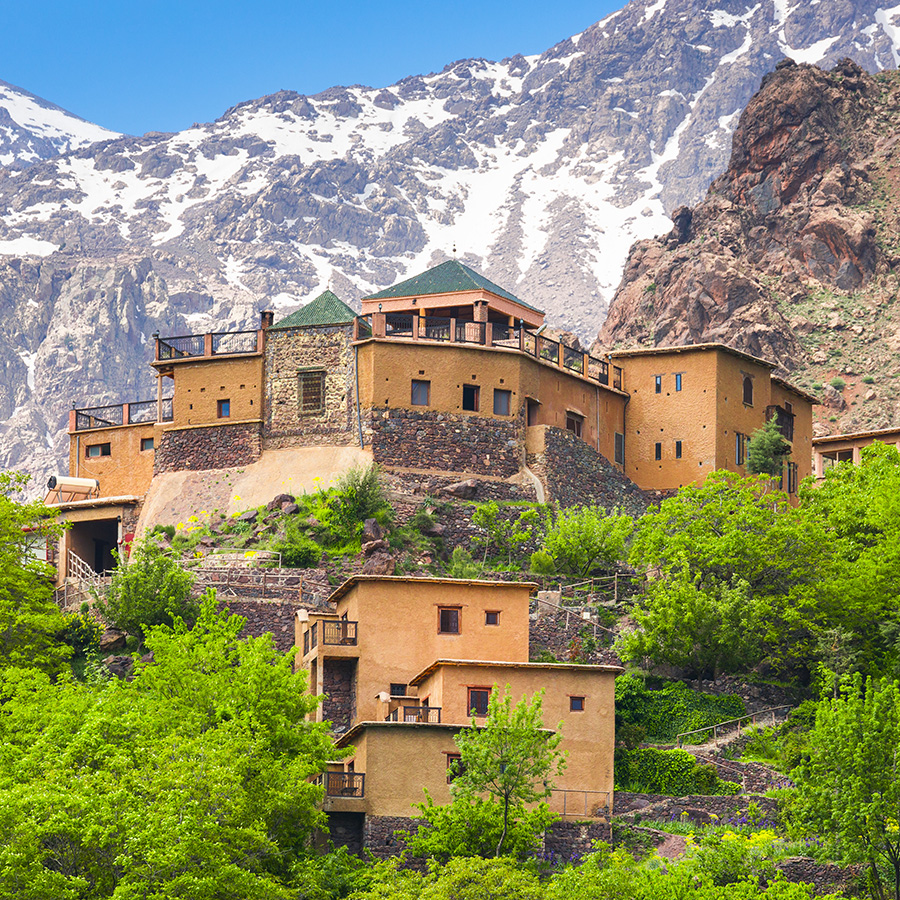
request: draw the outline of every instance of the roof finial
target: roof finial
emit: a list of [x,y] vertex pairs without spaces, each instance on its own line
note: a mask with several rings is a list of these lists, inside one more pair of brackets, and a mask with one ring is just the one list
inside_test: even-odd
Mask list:
[[452,254],[455,259],[457,252],[457,250],[456,243],[454,241],[452,248]]

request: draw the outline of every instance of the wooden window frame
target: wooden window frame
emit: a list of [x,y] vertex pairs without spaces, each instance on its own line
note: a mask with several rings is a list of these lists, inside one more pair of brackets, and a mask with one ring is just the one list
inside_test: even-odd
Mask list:
[[624,466],[625,462],[625,437],[624,433],[614,432],[614,462]]
[[655,442],[655,455],[654,457],[655,461],[662,461],[662,442]]
[[681,459],[683,455],[683,442],[680,440],[675,440],[675,459]]
[[[450,784],[465,771],[462,762],[461,754],[448,751],[443,751],[446,758],[447,783]],[[458,769],[453,773],[452,769],[455,763]]]
[[216,400],[217,408],[217,418],[221,419],[230,418],[230,399],[226,398]]
[[[438,634],[455,634],[457,635],[461,633],[461,607],[457,606],[438,606]],[[455,613],[456,630],[445,629],[443,626],[443,619],[444,613],[449,613],[451,612]]]
[[[487,716],[492,691],[492,687],[480,686],[471,686],[467,688],[467,713],[470,717],[474,716],[478,718],[483,718]],[[487,694],[483,713],[478,711],[477,707],[472,704],[472,693]]]
[[298,401],[297,399],[298,417],[321,415],[325,413],[326,409],[325,384],[326,380],[326,370],[317,368],[299,369],[297,377]]
[[[468,412],[480,412],[480,386],[475,384],[465,384],[461,387],[463,392],[462,399],[462,410]],[[467,393],[471,393],[470,405],[466,406],[467,400]]]
[[743,373],[742,390],[742,400],[745,406],[753,407],[754,403],[754,389],[753,378],[750,374]]
[[140,441],[140,451],[142,452],[153,451],[155,448],[155,439],[152,437],[148,438],[142,438]]
[[[430,406],[430,396],[431,380],[411,379],[411,405],[414,406],[426,407]],[[416,398],[417,386],[420,391],[424,391],[425,403],[417,402]]]
[[[566,430],[571,432],[578,438],[582,438],[585,417],[580,414],[570,410],[566,410]],[[572,427],[569,426],[571,422]]]
[[683,382],[683,373],[675,373],[675,392],[682,392]]
[[[485,610],[485,626],[499,626],[500,622],[500,611],[496,610]],[[489,620],[494,616],[494,621]]]
[[[111,442],[105,442],[100,444],[86,445],[85,448],[85,458],[90,459],[94,459],[111,456]],[[94,453],[90,452],[96,449],[98,452]]]
[[654,375],[655,383],[655,394],[662,394],[662,381],[663,375]]
[[570,707],[570,712],[584,712],[586,708],[586,697],[583,695],[569,695]]
[[[493,391],[493,414],[496,416],[510,416],[512,413],[512,391],[508,389],[501,389],[495,388]],[[502,399],[506,402],[497,404]],[[501,411],[504,406],[506,411]],[[498,410],[498,405],[502,408]]]

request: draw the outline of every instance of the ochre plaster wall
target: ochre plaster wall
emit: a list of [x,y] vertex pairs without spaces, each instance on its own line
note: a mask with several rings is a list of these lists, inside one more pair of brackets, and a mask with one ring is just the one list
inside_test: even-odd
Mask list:
[[794,416],[794,435],[792,445],[791,461],[795,462],[798,467],[798,477],[800,481],[813,473],[812,462],[813,453],[812,404],[806,399],[780,384],[773,381],[771,385],[771,403],[784,407],[786,402],[792,404]]
[[[101,497],[142,496],[147,490],[153,475],[154,459],[154,449],[141,451],[141,439],[154,438],[154,423],[145,423],[70,433],[69,464],[69,475],[73,477],[94,478],[99,480]],[[110,443],[110,456],[87,457],[87,447],[101,444]]]
[[[336,616],[358,622],[358,643],[354,646],[330,646],[321,644],[321,623],[319,645],[303,657],[303,667],[311,671],[311,663],[316,658],[316,693],[323,691],[323,658],[358,657],[356,698],[358,722],[383,718],[381,704],[376,698],[379,693],[389,691],[391,683],[408,683],[416,675],[439,658],[512,661],[527,661],[529,649],[529,607],[530,585],[396,579],[358,582],[338,603]],[[438,610],[443,606],[460,608],[460,634],[438,633]],[[297,646],[303,648],[303,632],[320,618],[311,615],[309,623],[298,623]],[[485,625],[485,610],[500,611],[500,625]]]
[[174,382],[173,421],[167,425],[176,428],[188,426],[222,424],[224,420],[218,417],[217,404],[219,400],[230,400],[230,422],[261,420],[263,416],[263,354],[218,359],[209,358],[173,365]]

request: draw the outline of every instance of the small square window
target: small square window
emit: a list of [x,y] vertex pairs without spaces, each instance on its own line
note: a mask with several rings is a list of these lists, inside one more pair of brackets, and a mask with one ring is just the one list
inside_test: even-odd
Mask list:
[[462,406],[463,410],[479,412],[480,389],[477,385],[463,385]]
[[494,415],[503,416],[509,416],[511,408],[511,391],[499,389],[495,389],[493,393],[493,409]]
[[86,458],[95,458],[109,456],[111,455],[111,443],[102,443],[104,444],[90,445],[86,446]]
[[390,695],[397,697],[397,696],[401,697],[406,695],[407,689],[407,684],[403,683],[391,683],[390,688]]
[[682,441],[679,440],[675,442],[675,459],[682,459]]
[[570,696],[570,711],[584,711],[585,707],[585,696]]
[[321,370],[298,372],[298,411],[301,416],[320,414],[325,411],[325,372]]
[[566,417],[566,429],[575,434],[575,436],[580,438],[582,435],[584,417],[572,412],[567,412]]
[[655,460],[660,461],[662,458],[662,442],[655,442]]
[[662,375],[655,375],[655,393],[660,394],[662,391]]
[[230,417],[230,400],[227,399],[217,400],[217,414],[218,418],[226,418]]
[[500,613],[499,611],[485,611],[485,625],[492,626],[499,625]]
[[430,403],[430,381],[420,380],[412,380],[411,385],[411,405],[418,406],[428,406]]
[[150,451],[154,449],[154,438],[142,438],[140,444],[140,451]]
[[682,373],[675,373],[675,391],[679,393],[682,389]]
[[446,634],[460,634],[460,608],[439,608],[439,633]]
[[468,688],[468,710],[471,715],[482,717],[487,715],[490,695],[491,691],[490,688]]

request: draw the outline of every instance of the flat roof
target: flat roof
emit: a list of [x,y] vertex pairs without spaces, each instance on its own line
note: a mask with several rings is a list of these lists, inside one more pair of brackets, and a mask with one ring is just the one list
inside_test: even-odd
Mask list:
[[528,662],[510,662],[496,661],[439,659],[432,663],[407,683],[417,686],[427,677],[442,666],[475,666],[487,668],[507,668],[541,670],[550,671],[554,670],[569,671],[586,671],[598,673],[619,673],[625,671],[621,666],[593,664]]
[[[409,730],[432,730],[456,732],[472,726],[470,722],[454,724],[448,723],[399,722],[387,721],[364,721],[356,724],[346,732],[335,739],[335,746],[340,748],[348,745],[365,730],[371,728],[387,729],[389,728]],[[555,734],[554,729],[543,728],[539,729],[548,734]]]
[[720,343],[700,343],[702,344],[683,345],[664,347],[637,348],[609,351],[610,358],[645,356],[674,354],[695,352],[718,351],[726,352],[734,356],[745,359],[754,363],[770,369],[776,369],[776,364]]
[[483,586],[489,586],[495,588],[518,588],[527,587],[530,591],[536,589],[538,585],[532,582],[512,582],[481,580],[458,579],[435,577],[410,576],[364,575],[360,574],[351,576],[328,597],[329,602],[335,602],[345,596],[356,584],[366,582],[407,583]]
[[847,433],[820,437],[814,437],[812,440],[813,447],[818,444],[857,440],[859,439],[870,438],[876,439],[881,436],[896,435],[900,438],[900,427]]

